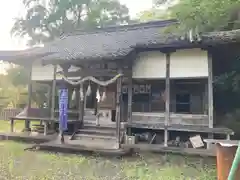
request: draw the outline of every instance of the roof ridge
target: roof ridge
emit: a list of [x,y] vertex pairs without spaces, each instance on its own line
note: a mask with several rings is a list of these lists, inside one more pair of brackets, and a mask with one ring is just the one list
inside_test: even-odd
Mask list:
[[131,24],[125,25],[121,25],[111,26],[100,28],[95,28],[91,30],[84,30],[82,29],[78,30],[68,33],[62,35],[61,38],[78,35],[95,34],[105,32],[111,33],[110,32],[122,31],[137,30],[135,29],[146,28],[163,27],[176,23],[178,23],[179,22],[175,19],[169,19],[167,20],[159,20],[144,22]]

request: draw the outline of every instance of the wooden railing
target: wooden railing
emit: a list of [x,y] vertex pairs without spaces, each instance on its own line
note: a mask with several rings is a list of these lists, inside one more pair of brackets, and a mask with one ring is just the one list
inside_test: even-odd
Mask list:
[[7,109],[2,109],[0,112],[0,120],[9,120],[10,117],[13,117],[20,113],[22,110],[21,108],[5,108]]
[[[172,125],[175,124],[199,126],[208,126],[208,116],[203,114],[202,115],[190,114],[175,114],[171,113],[170,116],[170,122],[168,122]],[[132,120],[134,123],[157,124],[164,124],[165,118],[165,117],[164,113],[153,113],[133,112],[132,115]]]

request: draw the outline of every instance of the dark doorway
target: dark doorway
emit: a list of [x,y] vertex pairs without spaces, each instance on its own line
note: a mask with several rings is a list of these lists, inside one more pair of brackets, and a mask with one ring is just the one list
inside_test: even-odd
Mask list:
[[190,94],[188,93],[177,93],[176,96],[176,113],[190,113]]

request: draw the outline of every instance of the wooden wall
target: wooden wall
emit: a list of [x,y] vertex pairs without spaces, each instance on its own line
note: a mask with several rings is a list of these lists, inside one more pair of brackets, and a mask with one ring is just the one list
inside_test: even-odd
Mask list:
[[[193,114],[204,114],[205,112],[205,104],[207,104],[206,94],[205,90],[206,84],[206,79],[194,79],[190,80],[171,80],[170,87],[170,111],[175,113],[176,111],[176,95],[182,92],[187,92],[190,96],[190,113]],[[138,82],[134,81],[134,84],[146,84],[151,86],[151,91],[152,92],[143,94],[139,93],[137,94],[133,94],[133,98],[132,111],[135,112],[165,112],[165,104],[164,97],[165,87],[164,80],[143,80],[145,81]],[[123,93],[124,108],[126,112],[127,110],[127,93]]]

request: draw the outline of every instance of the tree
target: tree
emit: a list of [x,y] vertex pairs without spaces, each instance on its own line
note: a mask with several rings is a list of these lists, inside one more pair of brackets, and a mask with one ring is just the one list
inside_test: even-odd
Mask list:
[[162,20],[171,19],[172,17],[171,11],[169,11],[169,8],[176,4],[176,0],[153,0],[153,4],[152,8],[139,13],[138,17],[139,21],[143,21],[143,22],[147,21],[158,20]]
[[211,1],[207,0],[182,0],[177,3],[169,8],[169,12],[170,12],[172,17],[178,19],[180,23],[180,26],[178,26],[178,30],[186,31],[197,28],[199,32],[219,31],[226,30],[231,30],[240,28],[240,22],[239,24],[240,16],[240,0],[215,0]]
[[16,19],[12,29],[12,34],[18,36],[23,37],[27,36],[30,38],[29,43],[31,45],[39,44],[47,42],[59,37],[62,33],[66,33],[71,32],[77,29],[90,29],[96,27],[101,27],[109,25],[113,25],[127,23],[129,22],[128,8],[124,5],[122,5],[116,0],[49,0],[49,3],[45,4],[42,0],[23,0],[26,10],[26,15],[22,17]]
[[143,22],[155,20],[162,20],[169,19],[171,18],[171,14],[168,11],[164,10],[159,10],[158,8],[154,7],[149,10],[148,10],[142,12],[138,15],[139,17],[138,16],[139,21]]
[[227,30],[240,29],[240,0],[211,0],[213,1],[205,0],[154,0],[154,8],[144,12],[140,17],[140,20],[150,19],[151,20],[162,19],[166,19],[171,18],[176,19],[181,23],[169,29],[172,31],[174,30],[177,32],[183,33],[188,31],[191,29],[197,29],[198,32],[203,32],[216,31]]
[[[28,73],[26,69],[24,67],[20,66],[11,66],[7,71],[5,75],[0,75],[0,110],[9,106],[14,107],[23,107],[27,104],[28,92]],[[43,103],[47,101],[46,92],[47,94],[48,87],[45,85],[39,83],[33,82],[32,83],[33,88],[32,91],[32,103],[37,106],[41,106]]]
[[183,0],[178,3],[172,7],[170,9],[173,18],[177,18],[179,20],[180,24],[180,29],[185,31],[191,29],[198,28],[198,31],[201,32],[211,31],[230,30],[235,29],[239,27],[238,18],[233,16],[234,7],[239,7],[239,0],[226,0],[220,1],[198,0]]
[[14,66],[10,68],[7,71],[6,77],[10,82],[13,86],[27,86],[28,82],[28,72],[24,67],[20,66]]

